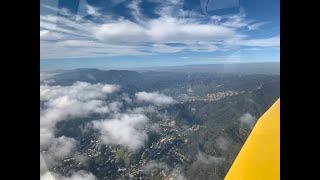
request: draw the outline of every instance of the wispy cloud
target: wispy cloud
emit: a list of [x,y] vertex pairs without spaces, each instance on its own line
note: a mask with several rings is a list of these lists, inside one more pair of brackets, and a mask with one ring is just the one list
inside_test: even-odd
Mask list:
[[[63,8],[64,16],[53,14],[44,14],[40,15],[40,27],[41,59],[77,57],[114,56],[125,55],[140,55],[183,52],[194,51],[194,52],[203,51],[209,52],[228,49],[241,46],[262,47],[268,47],[279,46],[278,37],[256,38],[250,38],[245,30],[254,31],[266,23],[246,19],[245,13],[241,13],[237,15],[221,17],[217,16],[209,18],[203,15],[189,12],[181,9],[177,11],[177,6],[181,5],[180,1],[165,2],[157,9],[158,18],[149,18],[144,16],[141,12],[140,1],[133,1],[127,5],[133,18],[129,19],[116,17],[108,14],[103,14],[95,7],[84,4],[86,14],[82,13],[74,15]],[[171,43],[179,43],[184,45],[180,47],[167,45]],[[84,15],[92,15],[93,19],[88,18]],[[203,24],[204,20],[209,22]],[[189,15],[185,19],[185,14]]]
[[217,157],[205,154],[201,152],[198,152],[197,157],[196,155],[197,161],[197,162],[205,164],[218,164],[226,160],[224,159],[226,158]]

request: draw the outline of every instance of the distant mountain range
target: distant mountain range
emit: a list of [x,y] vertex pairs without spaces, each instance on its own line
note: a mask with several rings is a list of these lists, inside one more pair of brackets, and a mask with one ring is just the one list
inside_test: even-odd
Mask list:
[[244,63],[222,64],[195,64],[179,66],[162,66],[146,67],[142,67],[123,69],[108,69],[104,68],[100,69],[86,68],[81,68],[70,70],[50,70],[50,72],[55,73],[60,73],[69,72],[75,70],[80,72],[89,71],[95,71],[104,70],[102,71],[111,70],[129,71],[146,72],[150,71],[163,72],[179,72],[188,73],[203,72],[207,73],[230,74],[255,74],[276,75],[280,75],[280,63],[276,62],[267,62],[265,63]]
[[140,71],[158,71],[165,72],[163,71],[172,72],[207,72],[216,73],[239,74],[237,73],[244,74],[272,74],[276,75],[280,74],[280,63],[277,63],[274,62],[270,63],[245,63],[223,64],[198,64],[179,66],[169,66],[155,67],[137,68],[133,70]]

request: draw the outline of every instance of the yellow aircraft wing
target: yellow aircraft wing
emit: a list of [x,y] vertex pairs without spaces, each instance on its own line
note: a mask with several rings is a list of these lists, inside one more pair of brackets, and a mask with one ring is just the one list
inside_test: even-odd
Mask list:
[[256,124],[239,153],[226,176],[225,180],[280,180],[280,99],[278,99],[261,117]]

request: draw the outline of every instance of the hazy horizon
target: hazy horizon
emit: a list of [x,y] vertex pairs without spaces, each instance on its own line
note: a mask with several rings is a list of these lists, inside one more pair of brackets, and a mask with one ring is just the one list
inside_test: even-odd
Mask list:
[[104,61],[92,62],[94,61],[65,59],[66,60],[44,60],[40,61],[40,69],[41,71],[64,70],[85,69],[85,68],[89,69],[112,70],[141,70],[159,68],[164,68],[183,67],[188,66],[211,65],[222,65],[255,64],[277,64],[281,65],[279,61],[266,61],[258,62],[260,61],[251,62],[247,62],[243,61],[237,62],[209,62],[181,62],[163,63],[163,59],[158,63],[143,62],[143,60],[140,62],[134,62],[130,63],[115,61],[110,62],[106,60]]

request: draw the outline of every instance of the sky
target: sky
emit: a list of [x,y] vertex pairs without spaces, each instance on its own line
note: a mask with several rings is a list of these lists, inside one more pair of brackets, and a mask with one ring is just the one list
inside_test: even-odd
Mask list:
[[40,9],[40,64],[42,70],[88,68],[115,69],[125,69],[139,67],[170,66],[194,64],[236,63],[255,62],[280,62],[280,50],[279,0],[163,0],[41,0]]

